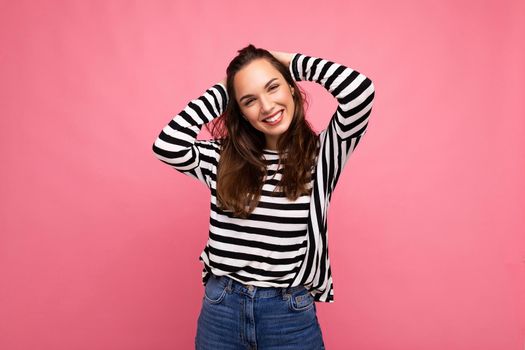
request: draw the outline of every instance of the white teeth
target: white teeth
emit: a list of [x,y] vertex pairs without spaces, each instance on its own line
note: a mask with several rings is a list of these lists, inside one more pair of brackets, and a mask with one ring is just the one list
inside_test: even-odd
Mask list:
[[265,119],[264,121],[272,123],[273,122],[279,119],[282,113],[282,111],[278,113],[278,114],[271,118]]

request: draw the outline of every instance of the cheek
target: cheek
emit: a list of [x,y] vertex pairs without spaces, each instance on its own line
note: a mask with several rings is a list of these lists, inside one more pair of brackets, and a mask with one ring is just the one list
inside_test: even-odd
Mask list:
[[250,108],[243,107],[239,107],[239,109],[240,113],[248,118],[248,121],[251,117],[251,116],[253,113]]
[[252,110],[248,109],[247,109],[243,111],[243,113],[247,118],[250,123],[253,123],[255,119],[256,121],[257,119],[257,117]]
[[292,116],[292,118],[295,113],[295,101],[293,101],[293,98],[290,103],[290,108],[289,108],[291,116]]
[[280,91],[282,92],[279,95],[279,99],[283,101],[289,101],[287,102],[293,101],[293,97],[292,96],[289,92],[284,91]]

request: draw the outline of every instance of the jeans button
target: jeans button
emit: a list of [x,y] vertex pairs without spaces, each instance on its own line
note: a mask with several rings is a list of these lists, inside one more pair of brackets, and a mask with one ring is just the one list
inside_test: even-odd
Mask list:
[[253,285],[249,285],[248,288],[248,289],[251,293],[254,289],[254,286]]

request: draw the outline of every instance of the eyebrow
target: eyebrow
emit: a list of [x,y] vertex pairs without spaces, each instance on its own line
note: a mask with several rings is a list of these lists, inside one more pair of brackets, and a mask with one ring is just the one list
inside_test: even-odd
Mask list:
[[[279,78],[274,78],[272,79],[265,84],[264,88],[267,88],[273,81],[278,79]],[[254,96],[250,94],[246,95],[245,95],[239,99],[239,101],[240,103],[243,99]]]

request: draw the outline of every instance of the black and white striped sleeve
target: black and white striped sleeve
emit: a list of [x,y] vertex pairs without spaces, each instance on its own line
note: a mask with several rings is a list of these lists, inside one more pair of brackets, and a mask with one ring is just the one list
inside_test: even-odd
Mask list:
[[220,116],[225,110],[228,99],[227,89],[219,82],[209,88],[199,97],[190,101],[181,112],[174,117],[162,130],[152,146],[153,153],[158,159],[180,172],[195,178],[211,188],[212,168],[217,166],[219,150],[219,144],[214,140],[195,140],[203,125]]
[[343,65],[326,59],[295,53],[292,57],[289,67],[293,77],[297,81],[312,81],[321,85],[336,98],[338,102],[338,106],[332,117],[329,126],[334,129],[338,138],[344,140],[361,136],[365,133],[368,125],[368,120],[372,107],[374,99],[374,86],[371,80],[361,73]]
[[361,73],[344,65],[322,58],[314,57],[299,53],[294,53],[290,62],[289,69],[295,81],[311,81],[320,84],[337,99],[338,105],[336,110],[333,114],[327,128],[320,133],[323,147],[321,150],[324,178],[326,182],[325,190],[332,191],[336,184],[342,169],[352,153],[367,130],[370,115],[374,101],[375,91],[372,81]]

